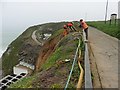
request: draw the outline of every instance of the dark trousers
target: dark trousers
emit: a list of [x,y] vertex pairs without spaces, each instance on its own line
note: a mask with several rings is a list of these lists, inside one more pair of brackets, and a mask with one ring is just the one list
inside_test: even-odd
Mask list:
[[72,31],[76,31],[75,27],[73,26],[69,26],[69,27],[71,30]]
[[85,30],[84,28],[85,35],[86,33],[86,40],[88,40],[88,28],[87,28]]

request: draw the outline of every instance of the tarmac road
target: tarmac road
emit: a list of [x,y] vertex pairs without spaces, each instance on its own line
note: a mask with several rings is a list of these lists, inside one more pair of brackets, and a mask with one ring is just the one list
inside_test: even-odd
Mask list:
[[118,39],[117,39],[106,34],[100,31],[95,28],[91,27],[89,27],[89,39],[90,45],[92,49],[95,59],[96,64],[97,64],[99,76],[100,78],[102,88],[118,88]]

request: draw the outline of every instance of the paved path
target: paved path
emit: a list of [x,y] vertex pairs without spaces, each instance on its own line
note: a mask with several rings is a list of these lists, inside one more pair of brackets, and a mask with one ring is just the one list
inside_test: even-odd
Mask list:
[[89,39],[90,43],[94,56],[96,59],[96,63],[98,68],[98,72],[100,76],[100,79],[102,84],[102,88],[118,88],[118,39],[112,37],[94,28],[90,27],[89,28]]
[[38,41],[35,34],[37,30],[35,30],[32,34],[32,38],[37,44],[42,45],[44,45],[42,43]]

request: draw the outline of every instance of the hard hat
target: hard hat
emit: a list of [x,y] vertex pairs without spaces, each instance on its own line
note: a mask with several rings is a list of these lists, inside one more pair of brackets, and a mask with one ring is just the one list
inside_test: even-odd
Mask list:
[[80,21],[83,21],[83,19],[80,19]]

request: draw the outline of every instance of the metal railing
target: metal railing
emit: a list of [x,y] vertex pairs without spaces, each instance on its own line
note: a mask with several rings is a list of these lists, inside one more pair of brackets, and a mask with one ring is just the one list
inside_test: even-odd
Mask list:
[[92,89],[93,88],[92,84],[91,75],[90,64],[89,59],[88,46],[88,42],[86,42],[86,36],[84,30],[83,31],[83,36],[85,44],[85,50],[84,59],[85,73],[85,88],[91,88]]
[[[85,48],[84,51],[85,49],[84,57],[84,61],[85,75],[85,89],[89,89],[87,88],[92,89],[93,88],[92,84],[91,75],[90,65],[89,58],[88,46],[88,42],[86,42],[86,36],[84,30],[83,31],[83,37],[82,37],[84,41]],[[69,75],[68,78],[67,82],[64,89],[65,90],[67,89],[69,83],[73,70],[75,63],[78,53],[80,46],[80,40],[79,38],[79,43],[77,48],[76,51],[73,62],[71,70]]]

